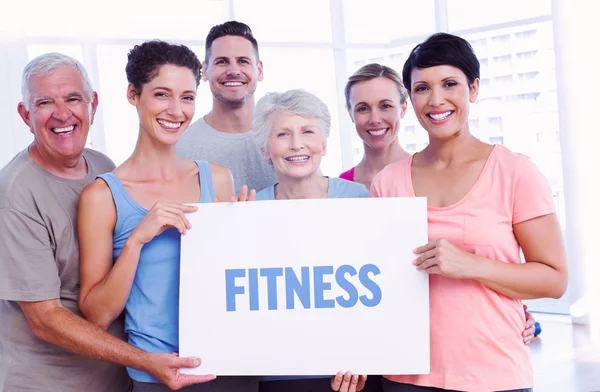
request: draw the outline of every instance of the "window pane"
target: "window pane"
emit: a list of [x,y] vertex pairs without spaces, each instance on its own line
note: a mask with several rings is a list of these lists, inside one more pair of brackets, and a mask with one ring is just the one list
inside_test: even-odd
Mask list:
[[[56,2],[50,2],[38,0],[28,0],[27,5],[30,10],[26,12],[27,18],[25,33],[30,36],[59,37],[96,37],[149,39],[154,38],[179,40],[186,39],[204,39],[210,28],[215,24],[223,22],[226,18],[225,0],[173,0],[168,3],[169,8],[165,10],[165,2],[161,0],[146,0],[142,3],[138,1],[120,1],[116,7],[103,5],[95,8],[91,12],[87,7],[57,6]],[[58,23],[48,21],[63,21]]]
[[524,19],[546,15],[550,15],[551,11],[551,0],[530,0],[526,1],[518,0],[492,1],[468,0],[447,0],[448,22],[451,31],[462,30],[495,24]]
[[[326,103],[331,114],[332,124],[330,135],[328,139],[327,155],[323,159],[321,167],[324,174],[337,177],[341,171],[341,154],[338,117],[337,96],[335,78],[333,52],[327,49],[267,48],[262,49],[261,55],[264,66],[264,80],[258,83],[256,96],[257,100],[266,93],[274,91],[281,92],[295,88],[304,89],[316,95]],[[318,61],[307,61],[307,59],[318,59]]]
[[250,26],[259,44],[264,41],[279,42],[332,42],[331,23],[329,1],[317,0],[290,1],[272,0],[234,0],[234,8],[236,19],[242,21]]
[[127,54],[133,45],[121,45],[119,46],[99,46],[97,51],[100,86],[100,94],[99,99],[103,108],[106,145],[106,154],[118,165],[130,156],[133,151],[138,136],[138,121],[135,109],[128,101],[126,97],[127,81],[125,73],[125,67],[127,59]]
[[414,36],[426,35],[435,32],[435,13],[433,0],[371,0],[367,2],[360,0],[344,0],[344,17],[346,42],[355,43],[387,43],[396,39]]
[[[557,135],[559,130],[552,26],[550,22],[544,22],[479,33],[465,36],[471,42],[477,42],[482,54],[474,47],[478,56],[490,59],[489,66],[481,70],[483,80],[487,79],[489,83],[482,83],[477,104],[473,105],[470,116],[472,120],[478,119],[479,139],[490,143],[503,144],[514,151],[523,153],[531,157],[547,178],[552,188],[559,220],[564,228],[564,205],[561,158],[561,149]],[[553,302],[552,307],[547,307],[543,301],[536,301],[530,305],[536,310],[561,311],[568,314],[568,301],[563,299]]]

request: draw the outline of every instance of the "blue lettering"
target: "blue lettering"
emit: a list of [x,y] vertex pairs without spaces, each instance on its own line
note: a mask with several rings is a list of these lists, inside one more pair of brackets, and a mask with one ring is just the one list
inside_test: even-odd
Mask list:
[[278,301],[277,300],[277,277],[282,276],[283,274],[283,268],[261,268],[260,271],[261,276],[267,278],[267,286],[268,308],[270,310],[277,310]]
[[347,308],[355,306],[358,301],[358,291],[352,283],[346,279],[346,274],[349,274],[351,276],[355,276],[357,273],[356,269],[350,265],[341,265],[336,271],[335,275],[337,284],[344,290],[348,293],[348,298],[346,299],[341,295],[336,298],[338,305],[342,307]]
[[249,275],[249,300],[250,310],[253,311],[259,310],[259,305],[258,282],[258,271],[256,268],[248,269]]
[[370,271],[374,276],[380,274],[380,270],[376,265],[372,264],[366,264],[360,269],[359,274],[359,279],[363,286],[372,293],[372,298],[369,299],[366,295],[360,296],[360,300],[363,305],[368,307],[372,307],[376,306],[380,303],[382,296],[381,288],[368,276]]
[[311,307],[310,296],[310,280],[309,267],[301,267],[301,283],[298,279],[292,267],[287,267],[285,270],[286,303],[286,309],[294,309],[295,302],[294,297],[295,292],[303,307],[306,309]]
[[315,266],[313,270],[314,274],[314,300],[315,308],[335,308],[335,301],[331,299],[324,299],[324,292],[331,290],[331,283],[323,281],[323,275],[328,275],[333,274],[333,266]]
[[235,311],[236,307],[235,294],[245,294],[244,286],[235,286],[235,278],[245,277],[245,269],[232,269],[225,271],[226,277],[226,301],[227,311]]

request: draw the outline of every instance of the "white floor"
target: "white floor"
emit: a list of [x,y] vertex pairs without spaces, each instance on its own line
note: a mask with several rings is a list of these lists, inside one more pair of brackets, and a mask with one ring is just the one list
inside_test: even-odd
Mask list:
[[571,324],[569,316],[563,316],[535,313],[534,317],[542,324],[542,334],[530,344],[532,352],[534,372],[534,392],[600,392],[600,344],[596,337],[600,335],[600,331],[592,330],[589,325],[583,325]]

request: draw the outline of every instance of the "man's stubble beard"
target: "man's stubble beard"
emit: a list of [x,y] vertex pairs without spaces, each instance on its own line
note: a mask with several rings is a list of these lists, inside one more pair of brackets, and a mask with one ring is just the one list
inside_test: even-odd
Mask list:
[[255,90],[249,92],[240,99],[230,99],[222,94],[214,94],[214,97],[219,101],[225,105],[233,109],[241,108],[247,101],[253,101],[254,97]]

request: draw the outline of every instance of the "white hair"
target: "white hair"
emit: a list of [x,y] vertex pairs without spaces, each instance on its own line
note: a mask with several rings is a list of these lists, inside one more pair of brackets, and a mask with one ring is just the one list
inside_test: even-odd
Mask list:
[[252,133],[253,139],[263,155],[267,156],[268,152],[267,143],[271,128],[270,118],[273,113],[278,112],[294,115],[298,115],[305,118],[315,118],[319,120],[319,127],[324,139],[325,145],[329,135],[331,126],[331,117],[328,109],[325,103],[312,93],[301,89],[294,89],[282,93],[276,92],[268,93],[259,100],[256,105],[254,111],[252,127]]
[[75,59],[66,55],[59,53],[48,53],[38,56],[29,62],[24,69],[21,81],[22,102],[27,110],[30,110],[31,100],[29,86],[29,82],[32,76],[44,77],[53,73],[61,66],[70,66],[76,69],[80,74],[82,78],[84,86],[84,97],[88,103],[92,102],[94,91],[87,73],[85,69],[81,63]]

